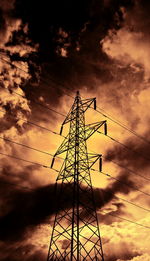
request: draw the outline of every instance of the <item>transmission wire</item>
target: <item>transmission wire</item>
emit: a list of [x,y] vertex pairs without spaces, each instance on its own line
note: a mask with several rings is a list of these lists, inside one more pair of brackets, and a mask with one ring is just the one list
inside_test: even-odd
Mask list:
[[[138,138],[142,139],[149,144],[150,144],[150,140],[149,142],[147,139],[146,140],[144,136],[140,135],[134,131],[129,128],[125,125],[117,120],[110,117],[111,115],[107,113],[108,114],[103,114],[103,113],[97,110],[95,110],[99,113],[105,117],[106,117],[123,128],[127,130],[131,133],[138,137]],[[28,72],[19,67],[4,59],[0,57],[0,59],[19,69],[20,70],[21,70],[27,74],[29,74]],[[38,103],[40,105],[50,110],[53,110],[54,112],[54,110],[48,107],[43,105],[44,104]],[[70,95],[65,92],[67,96],[68,96],[74,99],[74,97]],[[105,110],[99,107],[96,107],[99,109],[105,112]],[[55,80],[51,78],[52,81],[57,84],[57,82],[55,81],[53,81]],[[59,113],[55,111],[55,112],[61,115],[66,117],[66,116]],[[44,81],[48,84],[43,78],[42,81]],[[59,83],[60,86],[65,86],[63,85]],[[60,90],[64,92],[64,90],[60,89]],[[17,93],[15,93],[18,95],[21,95]],[[66,87],[68,90],[70,89]],[[89,108],[93,109],[92,107]],[[53,88],[52,85],[51,87]],[[26,96],[21,96],[24,97]]]

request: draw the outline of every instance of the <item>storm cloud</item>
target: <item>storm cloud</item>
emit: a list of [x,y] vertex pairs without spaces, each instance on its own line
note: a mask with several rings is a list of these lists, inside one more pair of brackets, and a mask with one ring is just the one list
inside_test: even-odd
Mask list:
[[[115,114],[124,122],[148,140],[150,140],[149,131],[149,84],[150,80],[149,61],[150,52],[149,43],[149,12],[150,6],[148,2],[130,0],[78,1],[53,2],[43,1],[16,0],[12,1],[1,0],[0,5],[0,119],[0,135],[54,154],[60,142],[53,134],[39,130],[33,125],[29,125],[20,119],[28,120],[57,131],[63,119],[57,114],[45,108],[48,107],[66,114],[72,101],[67,95],[74,96],[77,90],[81,90],[81,96],[89,97],[96,96],[98,106],[106,108],[111,114]],[[26,164],[2,155],[1,164],[0,187],[0,246],[1,250],[0,259],[4,261],[20,261],[45,260],[48,247],[45,242],[49,241],[50,231],[46,235],[47,227],[56,213],[55,178],[52,170],[42,168],[30,163]],[[107,173],[113,172],[115,178],[119,180],[110,179],[105,182],[100,183],[97,177],[94,189],[95,201],[99,220],[102,227],[102,239],[106,253],[107,260],[115,261],[132,259],[138,261],[142,259],[149,260],[149,247],[144,243],[148,233],[142,232],[135,226],[119,220],[111,215],[118,215],[149,226],[149,217],[138,210],[132,209],[116,197],[120,194],[127,199],[147,207],[149,203],[148,197],[141,195],[136,189],[142,190],[148,193],[148,182],[125,169],[111,165]],[[149,163],[150,145],[129,133],[127,134],[108,122],[108,130],[130,148],[135,151],[127,150],[118,145],[111,146],[98,142],[93,143],[94,149],[103,150],[106,158],[104,163],[109,164],[112,160],[148,178],[150,168]],[[50,165],[50,158],[29,151],[3,141],[0,146],[1,152],[44,164]],[[70,208],[72,202],[70,197],[72,186],[66,185],[61,210]],[[99,119],[96,113],[90,114],[89,119]],[[86,200],[82,192],[80,198]],[[61,187],[58,183],[58,193]],[[86,215],[83,209],[82,216]],[[144,251],[142,246],[143,242],[145,246]],[[127,182],[128,186],[122,184]]]

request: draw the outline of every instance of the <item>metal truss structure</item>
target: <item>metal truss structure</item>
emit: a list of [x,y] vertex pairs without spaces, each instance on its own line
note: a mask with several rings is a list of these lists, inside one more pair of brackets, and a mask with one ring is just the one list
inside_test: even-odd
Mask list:
[[103,121],[85,125],[85,111],[93,104],[96,110],[96,98],[82,100],[78,91],[70,111],[64,121],[59,134],[62,134],[64,124],[70,123],[69,134],[64,139],[61,145],[56,152],[52,161],[51,168],[54,165],[55,157],[62,153],[66,153],[66,156],[57,178],[57,182],[60,182],[60,187],[59,192],[56,193],[57,207],[50,243],[47,261],[63,261],[73,261],[92,260],[104,261],[104,257],[103,253],[97,214],[90,174],[90,169],[97,160],[99,160],[100,170],[102,165],[101,154],[92,154],[87,152],[87,146],[86,141],[97,131],[101,128],[103,128],[104,134],[107,134],[107,128],[106,121]]

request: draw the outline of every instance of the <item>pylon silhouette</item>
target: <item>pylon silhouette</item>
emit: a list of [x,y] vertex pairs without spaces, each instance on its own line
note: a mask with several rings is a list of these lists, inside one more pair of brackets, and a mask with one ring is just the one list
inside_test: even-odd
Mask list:
[[51,167],[53,167],[55,157],[62,153],[66,152],[66,157],[58,175],[56,183],[60,181],[60,187],[59,192],[56,193],[57,207],[50,243],[48,254],[47,261],[55,261],[59,260],[72,261],[92,260],[104,261],[104,258],[97,214],[90,174],[90,169],[97,160],[99,160],[100,170],[102,165],[100,154],[92,154],[87,152],[87,146],[86,142],[89,137],[102,127],[104,128],[104,133],[107,134],[107,128],[106,121],[97,122],[92,124],[85,125],[85,112],[93,103],[96,110],[96,98],[82,100],[78,91],[74,101],[74,102],[69,113],[63,123],[60,132],[62,135],[63,127],[66,123],[70,123],[69,133],[56,152],[52,161]]

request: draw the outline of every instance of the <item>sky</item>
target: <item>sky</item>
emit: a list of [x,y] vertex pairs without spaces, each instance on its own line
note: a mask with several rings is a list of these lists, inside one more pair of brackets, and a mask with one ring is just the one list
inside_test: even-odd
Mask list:
[[[150,221],[149,174],[150,166],[149,162],[150,144],[149,124],[150,120],[149,112],[150,106],[149,100],[150,94],[150,36],[149,32],[150,22],[149,16],[150,6],[149,1],[135,0],[82,0],[70,1],[0,0],[0,140],[0,156],[1,160],[0,173],[0,260],[5,261],[42,261],[46,260],[53,222],[56,211],[56,203],[54,195],[54,186],[58,173],[51,169],[43,166],[50,166],[52,158],[50,154],[54,154],[64,138],[50,131],[59,132],[62,123],[73,102],[78,89],[82,99],[96,97],[98,112],[90,109],[86,112],[86,122],[89,123],[107,120],[108,132],[108,137],[95,133],[88,142],[88,150],[103,154],[103,173],[91,171],[92,183],[93,185],[105,259],[107,261],[150,261],[150,250],[149,243],[150,239],[149,226]],[[61,168],[62,160],[58,159],[55,164],[56,169]],[[64,136],[70,129],[65,126]],[[29,147],[35,148],[39,151],[29,149]],[[68,199],[67,208],[71,204]],[[18,158],[26,160],[21,162]],[[107,172],[110,176],[102,174]],[[24,146],[15,143],[25,144]],[[98,164],[93,167],[98,168]]]

